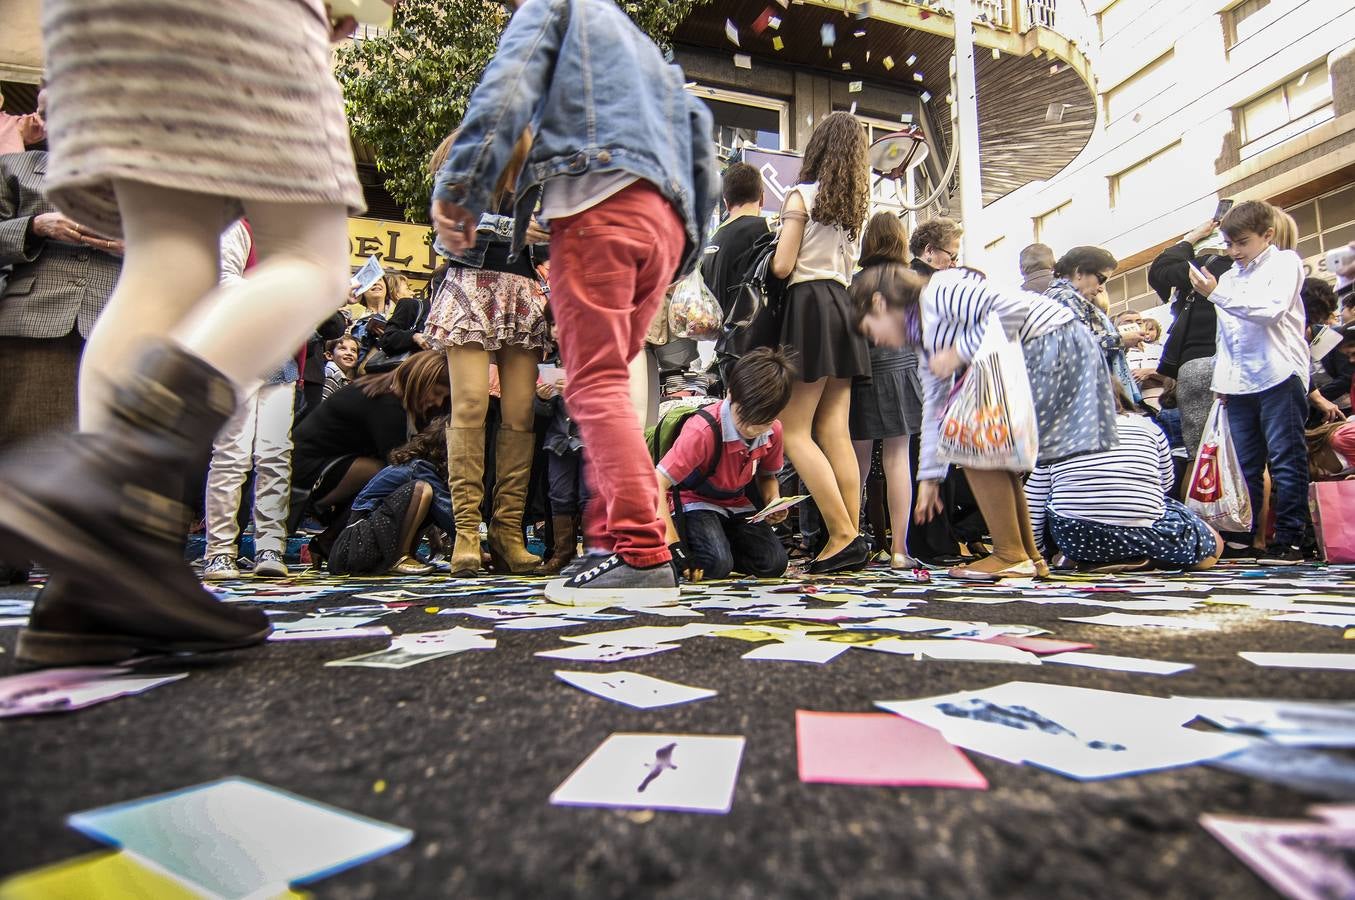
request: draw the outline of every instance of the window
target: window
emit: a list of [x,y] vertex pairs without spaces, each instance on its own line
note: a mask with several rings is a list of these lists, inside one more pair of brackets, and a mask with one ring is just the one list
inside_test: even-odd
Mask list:
[[1181,143],[1177,141],[1110,178],[1110,205],[1112,209],[1130,214],[1151,209],[1159,197],[1170,193],[1183,185],[1187,173],[1181,165],[1180,154]]
[[708,104],[714,119],[714,135],[720,160],[728,160],[745,146],[754,146],[762,149],[775,150],[783,149],[787,126],[789,105],[785,102],[711,87],[690,85],[689,90]]
[[1234,110],[1242,146],[1239,158],[1244,160],[1273,147],[1333,117],[1331,84],[1326,62],[1324,61]]
[[1334,275],[1326,270],[1323,255],[1329,250],[1348,245],[1355,237],[1355,186],[1347,186],[1286,209],[1298,224],[1299,232],[1298,254],[1304,259],[1307,272],[1334,281]]
[[[1147,281],[1148,264],[1110,278],[1106,285],[1110,303],[1110,313],[1111,317],[1128,310],[1143,311],[1161,305],[1161,301],[1156,292],[1149,288]],[[1164,327],[1169,323],[1163,322]]]
[[1269,6],[1270,0],[1245,0],[1222,14],[1226,46],[1230,49],[1238,43],[1260,30],[1266,23],[1266,17],[1254,15]]
[[1176,81],[1174,49],[1164,54],[1105,94],[1104,99],[1107,122],[1112,122],[1144,105],[1148,101],[1174,86]]
[[1117,0],[1104,8],[1097,16],[1101,39],[1103,43],[1109,41],[1115,33],[1123,29],[1134,22],[1142,14],[1144,5],[1143,0]]
[[1067,245],[1060,238],[1071,223],[1071,199],[1061,205],[1034,219],[1034,232],[1035,242],[1047,244],[1052,247]]

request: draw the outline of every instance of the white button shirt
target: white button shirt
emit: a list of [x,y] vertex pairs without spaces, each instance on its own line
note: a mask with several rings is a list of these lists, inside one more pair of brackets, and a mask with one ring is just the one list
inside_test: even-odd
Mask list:
[[1304,337],[1305,321],[1300,291],[1304,277],[1302,263],[1296,253],[1270,246],[1245,267],[1236,265],[1223,274],[1210,298],[1218,311],[1217,354],[1212,384],[1213,392],[1228,395],[1253,394],[1269,389],[1296,375],[1306,383],[1309,369],[1309,353]]

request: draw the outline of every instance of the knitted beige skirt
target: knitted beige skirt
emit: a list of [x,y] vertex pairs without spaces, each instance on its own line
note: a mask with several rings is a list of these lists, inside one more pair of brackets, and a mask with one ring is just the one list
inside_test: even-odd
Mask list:
[[365,208],[353,158],[340,90],[331,72],[327,21],[321,0],[44,0],[42,25],[47,57],[49,160],[46,189],[51,200],[71,218],[112,237],[123,233],[112,184],[122,180],[226,198],[231,218],[242,214],[247,201],[343,205],[358,213]]

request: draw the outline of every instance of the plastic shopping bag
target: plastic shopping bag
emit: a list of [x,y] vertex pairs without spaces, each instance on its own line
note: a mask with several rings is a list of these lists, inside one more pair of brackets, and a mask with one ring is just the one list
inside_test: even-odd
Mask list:
[[675,289],[668,307],[668,320],[672,337],[711,341],[720,335],[724,312],[697,269],[681,281]]
[[952,392],[942,417],[937,457],[942,461],[976,469],[1000,469],[1014,471],[1031,471],[1038,457],[1038,429],[1032,393],[1020,342],[1008,339],[996,315],[990,317],[977,352]]
[[1229,429],[1226,406],[1216,399],[1208,418],[1187,491],[1187,506],[1219,532],[1251,532],[1253,516],[1247,484],[1239,465]]

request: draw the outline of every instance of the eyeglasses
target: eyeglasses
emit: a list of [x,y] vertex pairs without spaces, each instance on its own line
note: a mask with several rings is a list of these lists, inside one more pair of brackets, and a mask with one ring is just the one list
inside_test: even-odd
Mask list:
[[933,249],[945,254],[948,258],[951,266],[957,265],[961,256],[957,253],[952,253],[944,248],[936,247]]
[[1099,286],[1104,286],[1110,277],[1100,272],[1093,273]]

